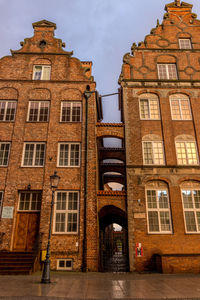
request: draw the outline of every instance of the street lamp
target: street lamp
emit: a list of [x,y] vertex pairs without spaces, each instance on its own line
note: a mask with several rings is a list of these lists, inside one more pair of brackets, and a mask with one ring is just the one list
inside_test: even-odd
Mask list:
[[56,170],[55,172],[54,170],[54,174],[50,176],[50,180],[52,192],[52,198],[51,205],[50,218],[49,231],[47,247],[46,254],[46,258],[44,262],[44,267],[42,275],[41,283],[50,283],[50,244],[51,234],[52,220],[54,201],[54,196],[55,190],[58,186],[60,178],[57,174]]

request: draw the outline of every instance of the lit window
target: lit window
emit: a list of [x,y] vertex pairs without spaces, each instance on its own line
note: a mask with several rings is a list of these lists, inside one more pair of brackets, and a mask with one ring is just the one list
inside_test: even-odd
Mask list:
[[179,141],[181,142],[176,142],[176,146],[177,160],[178,165],[197,165],[198,163],[197,151],[195,142],[183,141]]
[[17,102],[15,101],[0,101],[0,121],[14,121],[15,119],[16,110]]
[[40,211],[41,207],[41,203],[42,193],[37,191],[31,192],[23,191],[25,192],[20,192],[19,207],[19,211]]
[[182,189],[182,197],[184,213],[185,223],[186,228],[186,232],[192,233],[199,232],[200,232],[200,190],[196,189]]
[[180,49],[191,49],[192,48],[191,44],[191,40],[189,39],[179,39],[179,45]]
[[75,166],[79,166],[80,162],[80,144],[78,143],[74,144],[70,143],[61,143],[63,144],[59,144],[59,149],[58,162],[58,166],[62,167]]
[[143,156],[144,164],[147,165],[164,165],[164,157],[163,144],[162,142],[144,141],[143,144]]
[[51,66],[43,65],[35,65],[33,71],[33,80],[50,80]]
[[177,78],[177,73],[176,64],[159,64],[157,65],[158,67],[158,75],[159,79],[164,79],[171,80],[169,79],[176,80]]
[[24,146],[23,162],[23,166],[33,166],[40,167],[44,165],[45,151],[45,143],[25,143]]
[[170,210],[169,205],[168,190],[160,189],[147,189],[146,192],[147,211],[148,215],[148,229],[149,233],[170,233],[172,232],[171,221]]
[[173,121],[174,120],[191,120],[192,118],[191,112],[189,98],[185,95],[181,94],[171,95],[170,97],[171,113]]
[[79,199],[79,193],[77,192],[70,192],[72,191],[64,192],[58,192],[60,191],[56,192],[56,201],[54,219],[54,232],[57,233],[77,233],[78,229],[78,219]]
[[0,144],[0,166],[7,166],[8,164],[9,157],[10,147],[10,143],[6,143],[2,142]]
[[81,120],[81,103],[79,102],[73,102],[63,101],[61,104],[61,122],[80,122]]
[[159,106],[158,100],[157,96],[152,94],[152,95],[145,94],[140,96],[140,118],[143,119],[156,119],[154,120],[160,119]]
[[46,122],[48,121],[49,113],[49,102],[47,101],[40,101],[42,102],[36,101],[30,101],[29,103],[28,120],[30,122]]

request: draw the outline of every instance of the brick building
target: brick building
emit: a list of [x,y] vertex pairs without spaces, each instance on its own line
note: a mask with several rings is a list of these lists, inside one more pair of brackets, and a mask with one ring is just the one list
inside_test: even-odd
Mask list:
[[[101,100],[95,88],[96,84],[92,76],[92,62],[82,62],[73,57],[73,53],[64,51],[65,44],[59,39],[54,38],[55,24],[45,20],[33,24],[34,34],[32,38],[25,39],[20,50],[11,52],[11,56],[3,57],[0,61],[0,197],[2,213],[0,223],[0,273],[8,272],[9,257],[18,261],[30,258],[32,269],[36,269],[40,261],[42,251],[46,249],[49,226],[51,196],[50,177],[56,170],[60,178],[59,186],[55,193],[51,243],[51,268],[61,270],[108,271],[110,262],[117,265],[119,261],[123,262],[123,270],[137,271],[152,270],[167,272],[200,272],[200,246],[198,242],[200,230],[200,183],[199,160],[200,134],[199,109],[200,85],[200,22],[192,11],[192,5],[177,0],[165,6],[166,12],[163,19],[139,45],[133,44],[132,52],[124,55],[121,75],[119,79],[119,105],[122,123],[103,123]],[[106,144],[106,138],[114,138],[119,141],[115,146]],[[118,234],[113,230],[115,222],[123,227]],[[121,190],[115,190],[110,187],[110,183],[121,184]],[[19,268],[16,263],[16,272],[28,272],[23,265]],[[13,273],[13,262],[9,266]],[[112,270],[122,270],[116,266]],[[2,263],[3,258],[7,265]]]
[[[163,272],[182,272],[187,271],[200,272],[200,245],[199,241],[200,225],[200,170],[199,166],[200,130],[200,42],[199,38],[200,30],[200,22],[192,11],[192,5],[178,0],[165,6],[166,13],[161,24],[157,20],[157,26],[151,30],[150,34],[145,37],[144,42],[132,45],[132,53],[124,56],[120,82],[123,92],[123,113],[125,126],[128,223],[130,270],[147,270],[156,268],[162,268]],[[143,250],[143,257],[134,257],[136,244]]]

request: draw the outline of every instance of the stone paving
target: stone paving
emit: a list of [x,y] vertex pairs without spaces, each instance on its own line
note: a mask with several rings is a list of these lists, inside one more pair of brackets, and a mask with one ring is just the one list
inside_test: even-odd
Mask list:
[[37,273],[33,275],[25,276],[0,276],[0,299],[13,300],[37,300],[41,299],[50,300],[84,300],[88,299],[92,300],[96,299],[101,300],[108,300],[115,299],[117,300],[124,299],[128,300],[133,299],[200,299],[200,275],[175,275],[153,274],[146,274],[126,273],[122,274],[110,273],[63,273],[51,272],[51,284],[40,284],[41,274]]

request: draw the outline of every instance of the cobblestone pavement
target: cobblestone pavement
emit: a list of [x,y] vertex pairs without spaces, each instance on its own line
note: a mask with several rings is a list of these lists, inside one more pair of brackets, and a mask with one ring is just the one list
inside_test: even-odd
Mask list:
[[41,274],[37,273],[33,275],[21,276],[0,276],[0,299],[13,300],[37,300],[41,299],[56,300],[76,300],[90,299],[107,300],[115,299],[117,300],[124,299],[128,300],[133,299],[200,299],[200,275],[175,275],[153,274],[145,274],[127,273],[123,274],[109,273],[61,273],[51,272],[51,284],[40,284]]

